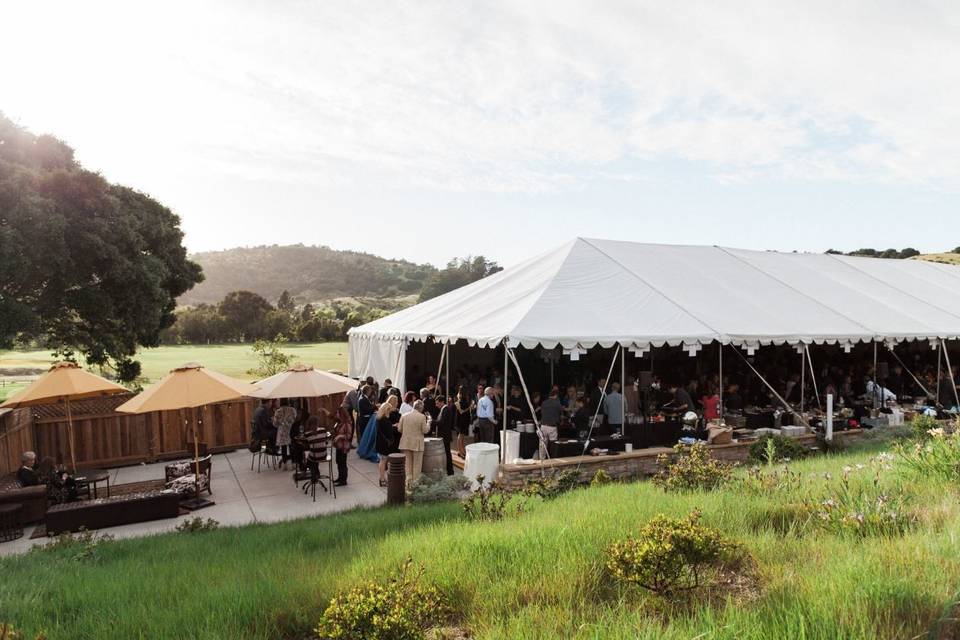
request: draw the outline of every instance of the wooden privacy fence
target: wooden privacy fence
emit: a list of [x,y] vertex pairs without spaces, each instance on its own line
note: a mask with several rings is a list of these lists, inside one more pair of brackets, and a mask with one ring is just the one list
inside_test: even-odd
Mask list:
[[[259,401],[247,400],[205,406],[196,410],[169,411],[135,415],[116,413],[115,408],[128,400],[132,394],[123,394],[71,403],[76,460],[78,465],[95,467],[116,466],[187,456],[196,418],[201,417],[200,439],[213,452],[230,451],[249,444],[253,411]],[[49,457],[61,463],[69,460],[68,427],[63,404],[16,409],[0,416],[0,476],[19,468],[22,451],[33,450],[40,458]],[[321,407],[333,414],[344,398],[342,394],[308,400],[310,414],[319,414]],[[329,426],[330,420],[321,415],[322,425]]]

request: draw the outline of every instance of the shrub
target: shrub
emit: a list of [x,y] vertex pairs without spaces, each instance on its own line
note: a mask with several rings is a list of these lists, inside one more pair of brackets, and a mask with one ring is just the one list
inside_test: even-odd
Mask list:
[[590,487],[595,487],[602,486],[610,484],[614,482],[613,478],[603,469],[599,469],[594,475],[590,483]]
[[899,443],[894,446],[897,464],[902,470],[920,477],[944,480],[954,482],[960,480],[960,432],[955,431],[949,434],[939,427],[935,427],[927,432],[925,440],[912,443]]
[[53,536],[53,540],[43,545],[34,546],[30,551],[31,553],[52,552],[62,552],[66,554],[74,561],[83,561],[95,558],[97,548],[102,544],[113,540],[113,536],[106,534],[97,534],[82,527],[75,535],[68,532]]
[[573,471],[564,471],[539,478],[528,480],[525,484],[523,492],[527,495],[533,497],[540,497],[547,500],[553,499],[575,488],[579,485],[579,478],[577,472]]
[[942,427],[935,417],[929,416],[922,413],[917,413],[910,423],[911,430],[914,438],[918,440],[926,440],[931,436],[931,432],[935,432]]
[[779,468],[769,468],[765,469],[759,466],[755,466],[748,470],[740,481],[740,486],[744,491],[754,495],[767,495],[773,492],[793,490],[801,486],[802,480],[801,474],[792,471],[785,465]]
[[484,487],[484,479],[481,475],[476,478],[480,486],[462,501],[462,508],[470,520],[477,521],[499,521],[509,514],[518,515],[524,510],[525,502],[523,495],[509,492],[500,483],[494,482]]
[[176,531],[183,533],[201,533],[215,530],[219,528],[219,523],[216,519],[209,518],[205,520],[199,516],[185,520],[176,526]]
[[795,460],[800,459],[808,455],[809,451],[803,444],[792,438],[780,435],[765,434],[752,444],[749,449],[749,458],[762,463],[771,464],[778,462]]
[[674,455],[661,454],[656,460],[662,468],[653,478],[653,483],[667,491],[714,490],[730,480],[732,476],[732,466],[712,458],[706,445],[698,442],[689,447],[678,445],[674,447]]
[[425,504],[456,500],[460,499],[462,493],[470,487],[470,481],[463,475],[442,476],[438,480],[424,473],[418,480],[411,489],[410,499],[412,503]]
[[[15,629],[12,624],[4,623],[0,623],[0,640],[25,640],[23,633]],[[46,636],[42,633],[35,635],[35,640],[46,640]]]
[[325,611],[316,630],[322,640],[422,640],[428,630],[439,625],[449,612],[445,600],[436,587],[423,582],[423,566],[413,567],[412,559],[408,559],[387,582],[370,581],[334,598]]
[[683,519],[674,519],[659,514],[641,528],[638,537],[616,542],[608,548],[606,566],[615,579],[626,584],[636,585],[660,595],[667,595],[709,585],[715,581],[720,570],[742,557],[743,553],[738,545],[726,539],[719,531],[699,524],[700,512],[695,511]]

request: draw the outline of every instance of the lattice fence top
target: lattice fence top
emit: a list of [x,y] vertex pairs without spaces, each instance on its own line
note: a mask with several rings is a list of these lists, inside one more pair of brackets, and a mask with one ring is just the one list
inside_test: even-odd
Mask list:
[[[134,395],[128,392],[114,395],[71,401],[71,412],[74,418],[90,415],[103,415],[113,413],[116,408],[131,398]],[[66,412],[64,403],[60,402],[55,404],[33,406],[29,408],[30,412],[38,418],[65,418]]]

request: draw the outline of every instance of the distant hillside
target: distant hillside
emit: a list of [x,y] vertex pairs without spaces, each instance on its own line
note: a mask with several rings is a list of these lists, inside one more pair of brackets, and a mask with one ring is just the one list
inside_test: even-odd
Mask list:
[[438,271],[433,266],[415,264],[401,260],[391,260],[364,253],[334,250],[328,247],[296,245],[282,246],[273,245],[194,254],[191,259],[202,266],[206,279],[177,300],[179,304],[218,303],[229,291],[251,290],[274,304],[285,288],[299,302],[312,302],[340,297],[394,297],[418,294],[429,277]]
[[960,253],[950,252],[946,253],[927,254],[915,257],[915,259],[954,265],[960,265]]

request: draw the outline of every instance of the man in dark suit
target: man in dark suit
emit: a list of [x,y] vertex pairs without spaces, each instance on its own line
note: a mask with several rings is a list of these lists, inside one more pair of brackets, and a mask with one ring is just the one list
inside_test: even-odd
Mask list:
[[392,383],[391,379],[384,379],[384,386],[380,389],[378,399],[378,404],[383,404],[387,399],[389,397],[390,391],[392,388]]

